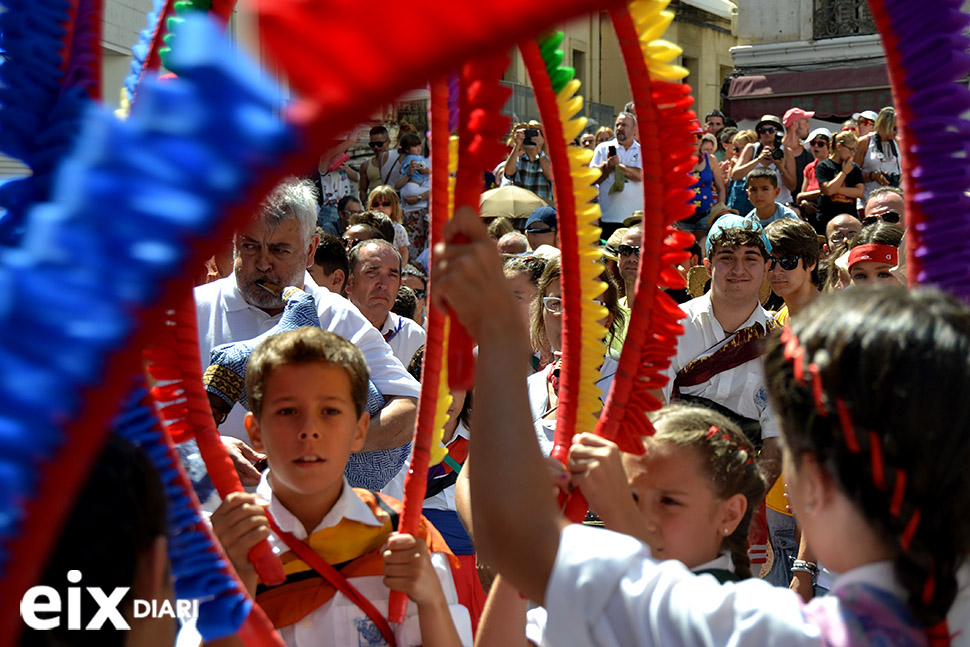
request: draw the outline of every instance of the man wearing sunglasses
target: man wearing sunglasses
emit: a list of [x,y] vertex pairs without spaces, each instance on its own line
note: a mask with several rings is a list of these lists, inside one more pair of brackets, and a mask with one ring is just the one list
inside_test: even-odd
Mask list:
[[390,139],[388,131],[383,125],[372,127],[369,134],[369,146],[375,157],[366,161],[361,166],[359,172],[359,192],[361,203],[366,203],[367,198],[370,188],[383,184],[379,160],[380,155],[388,150]]
[[773,292],[784,300],[785,304],[776,316],[776,321],[783,326],[790,316],[794,316],[818,296],[818,264],[820,255],[818,238],[813,227],[805,221],[792,219],[775,221],[766,227],[765,231],[772,248],[769,258],[767,280]]
[[826,227],[826,247],[824,251],[827,254],[843,243],[847,245],[861,232],[862,224],[859,219],[855,216],[847,214],[840,214],[829,221]]
[[777,175],[780,192],[775,202],[785,205],[793,203],[792,192],[797,189],[795,155],[795,151],[784,146],[782,142],[785,129],[781,119],[774,115],[764,115],[755,127],[760,140],[745,147],[731,175],[731,179],[738,181],[744,180],[750,172],[760,165],[773,169]]
[[865,206],[863,221],[863,225],[871,224],[880,220],[905,227],[904,214],[905,204],[903,190],[896,187],[886,186],[873,190]]
[[617,266],[620,277],[624,281],[625,296],[620,299],[620,305],[628,310],[633,307],[635,299],[635,288],[639,265],[642,236],[642,223],[637,223],[629,228],[623,235],[617,249],[617,255],[618,259]]

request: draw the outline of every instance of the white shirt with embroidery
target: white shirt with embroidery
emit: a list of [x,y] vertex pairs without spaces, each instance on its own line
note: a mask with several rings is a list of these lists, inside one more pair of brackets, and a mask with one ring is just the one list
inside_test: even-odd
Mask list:
[[416,351],[425,345],[426,333],[422,326],[408,318],[389,312],[380,331],[382,335],[396,357],[406,368],[410,363]]
[[[780,428],[773,408],[768,398],[762,358],[758,357],[734,368],[719,373],[705,383],[681,388],[682,394],[704,397],[717,403],[742,416],[761,421],[762,439],[780,436]],[[678,338],[677,349],[667,373],[670,379],[663,390],[666,398],[670,400],[677,372],[693,360],[710,354],[710,349],[728,337],[720,323],[714,316],[710,292],[679,306],[688,315],[681,321],[685,332]],[[765,327],[770,316],[759,303],[739,329],[758,323]]]

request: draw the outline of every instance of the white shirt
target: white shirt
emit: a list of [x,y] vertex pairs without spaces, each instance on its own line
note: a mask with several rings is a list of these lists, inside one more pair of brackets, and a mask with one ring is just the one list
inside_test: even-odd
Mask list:
[[[798,594],[757,579],[719,585],[712,577],[695,577],[678,561],[657,562],[651,559],[649,548],[633,537],[573,524],[562,531],[555,563],[544,595],[549,618],[542,645],[586,645],[615,646],[690,645],[694,647],[712,647],[726,645],[804,647],[820,647],[824,644],[819,625],[809,620]],[[887,565],[878,563],[854,569],[840,577],[833,589],[855,582],[864,582],[894,594],[898,590],[886,570]],[[828,596],[810,604],[840,606],[839,598]],[[837,617],[838,609],[825,617]]]
[[[298,647],[324,645],[369,645],[358,633],[356,622],[370,623],[369,618],[356,604],[338,591],[332,599],[312,612],[301,621],[278,630],[288,647]],[[313,532],[334,526],[346,519],[373,526],[382,525],[365,502],[358,497],[345,479],[341,495]],[[431,558],[463,645],[472,645],[470,617],[466,608],[459,604],[447,557],[441,553],[432,553]],[[269,510],[282,530],[292,533],[297,539],[306,540],[308,535],[301,522],[274,497],[266,470],[256,492],[269,502]],[[389,589],[384,585],[382,576],[352,577],[352,585],[386,617],[388,607]],[[399,646],[422,645],[416,605],[409,600],[405,621],[400,625],[392,625]],[[290,550],[274,534],[270,534],[269,541],[275,553],[282,554]]]
[[[344,337],[361,349],[368,365],[371,380],[384,396],[403,396],[417,398],[420,392],[420,385],[407,372],[378,332],[348,300],[316,285],[309,274],[304,274],[304,289],[314,297],[322,328]],[[274,327],[280,320],[282,313],[272,316],[247,302],[237,288],[235,275],[231,274],[226,278],[194,288],[197,316],[200,356],[203,370],[208,366],[211,349],[221,344],[249,340]],[[237,403],[219,430],[222,435],[234,437],[249,442],[248,434],[243,425],[245,409]]]
[[429,203],[426,197],[413,204],[403,200],[406,197],[418,197],[429,188],[423,185],[418,184],[409,181],[400,191],[402,199],[401,205],[404,212],[407,213],[423,209],[428,209]]
[[[549,401],[547,384],[549,372],[553,369],[551,364],[544,369],[527,377],[528,395],[536,433],[539,444],[544,456],[549,456],[553,448],[556,419],[544,419],[543,416],[548,413]],[[601,378],[596,382],[601,391],[601,401],[605,401],[618,366],[618,361],[607,357],[600,368]]]
[[[545,632],[548,621],[548,613],[544,607],[538,606],[528,610],[527,615],[526,636],[527,640],[536,645],[542,645]],[[729,553],[723,553],[715,559],[691,569],[692,572],[719,569],[734,572],[733,562]],[[701,577],[708,577],[716,580],[712,574],[700,574]]]
[[[599,184],[599,203],[602,213],[601,218],[602,222],[621,223],[632,215],[634,210],[642,210],[644,197],[642,183],[627,179],[622,191],[610,195],[609,190],[613,185],[615,174],[623,171],[616,169]],[[608,146],[615,146],[620,164],[635,168],[642,168],[641,149],[640,143],[635,141],[628,149],[623,147],[615,138],[600,144],[595,148],[589,167],[597,167],[609,158]]]
[[[423,509],[446,510],[457,511],[455,500],[456,485],[452,484],[437,494],[424,500]],[[381,492],[402,501],[404,496],[404,482],[410,467],[410,455],[398,473]],[[469,441],[471,433],[459,419],[455,432],[451,438],[443,440],[440,444],[446,446],[458,437],[462,437]]]
[[395,356],[405,368],[409,365],[416,351],[425,344],[426,332],[421,326],[411,319],[389,312],[380,330],[381,334]]
[[[761,421],[762,439],[780,436],[780,428],[773,408],[768,398],[762,358],[758,357],[737,367],[720,373],[707,382],[680,389],[683,394],[703,397],[718,403],[742,416]],[[685,331],[678,339],[677,350],[666,373],[670,379],[663,389],[665,397],[670,400],[676,373],[694,359],[710,354],[709,349],[728,337],[718,320],[714,316],[710,292],[679,306],[688,315],[682,322]],[[759,302],[748,319],[738,329],[744,328],[756,323],[766,326],[770,317]]]

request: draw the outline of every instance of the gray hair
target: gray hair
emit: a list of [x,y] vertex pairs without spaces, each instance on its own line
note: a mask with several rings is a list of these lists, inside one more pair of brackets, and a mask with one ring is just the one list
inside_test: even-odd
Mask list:
[[507,243],[514,241],[516,242],[520,242],[527,247],[528,245],[528,240],[526,236],[520,232],[516,231],[505,233],[499,240],[498,243],[500,244],[504,242]]
[[872,199],[881,195],[890,193],[895,194],[901,197],[904,197],[904,192],[902,188],[891,186],[880,186],[872,191],[867,202]]
[[635,126],[637,123],[637,117],[633,114],[629,112],[624,111],[617,115],[617,120],[622,117],[626,117],[632,120]]
[[275,228],[285,221],[295,218],[301,226],[304,243],[308,243],[314,234],[317,222],[317,193],[315,185],[311,181],[294,177],[288,177],[275,187],[271,193],[265,197],[261,205],[257,216],[267,228]]

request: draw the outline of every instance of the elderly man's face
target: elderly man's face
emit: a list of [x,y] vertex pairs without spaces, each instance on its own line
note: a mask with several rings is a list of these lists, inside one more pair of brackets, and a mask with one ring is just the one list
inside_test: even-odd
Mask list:
[[621,115],[615,122],[615,135],[617,142],[623,145],[633,142],[638,133],[636,123],[631,117]]
[[401,283],[401,258],[388,246],[364,242],[358,252],[358,258],[356,266],[352,268],[347,285],[347,296],[369,320],[377,325],[382,323],[394,305]]
[[832,249],[841,243],[851,241],[860,231],[862,226],[860,221],[854,216],[844,214],[835,217],[826,225],[826,237],[829,248]]
[[865,205],[864,218],[865,224],[870,224],[871,219],[881,220],[898,224],[905,227],[904,216],[905,203],[903,197],[895,193],[887,192],[878,195],[869,199]]
[[302,289],[304,285],[304,272],[312,265],[318,237],[313,235],[309,241],[304,240],[302,226],[296,218],[290,218],[273,227],[268,227],[260,220],[255,220],[237,233],[234,242],[234,272],[238,288],[247,302],[252,305],[271,312],[281,310],[284,305],[282,299],[256,284],[257,281],[267,281],[283,287],[294,286]]

